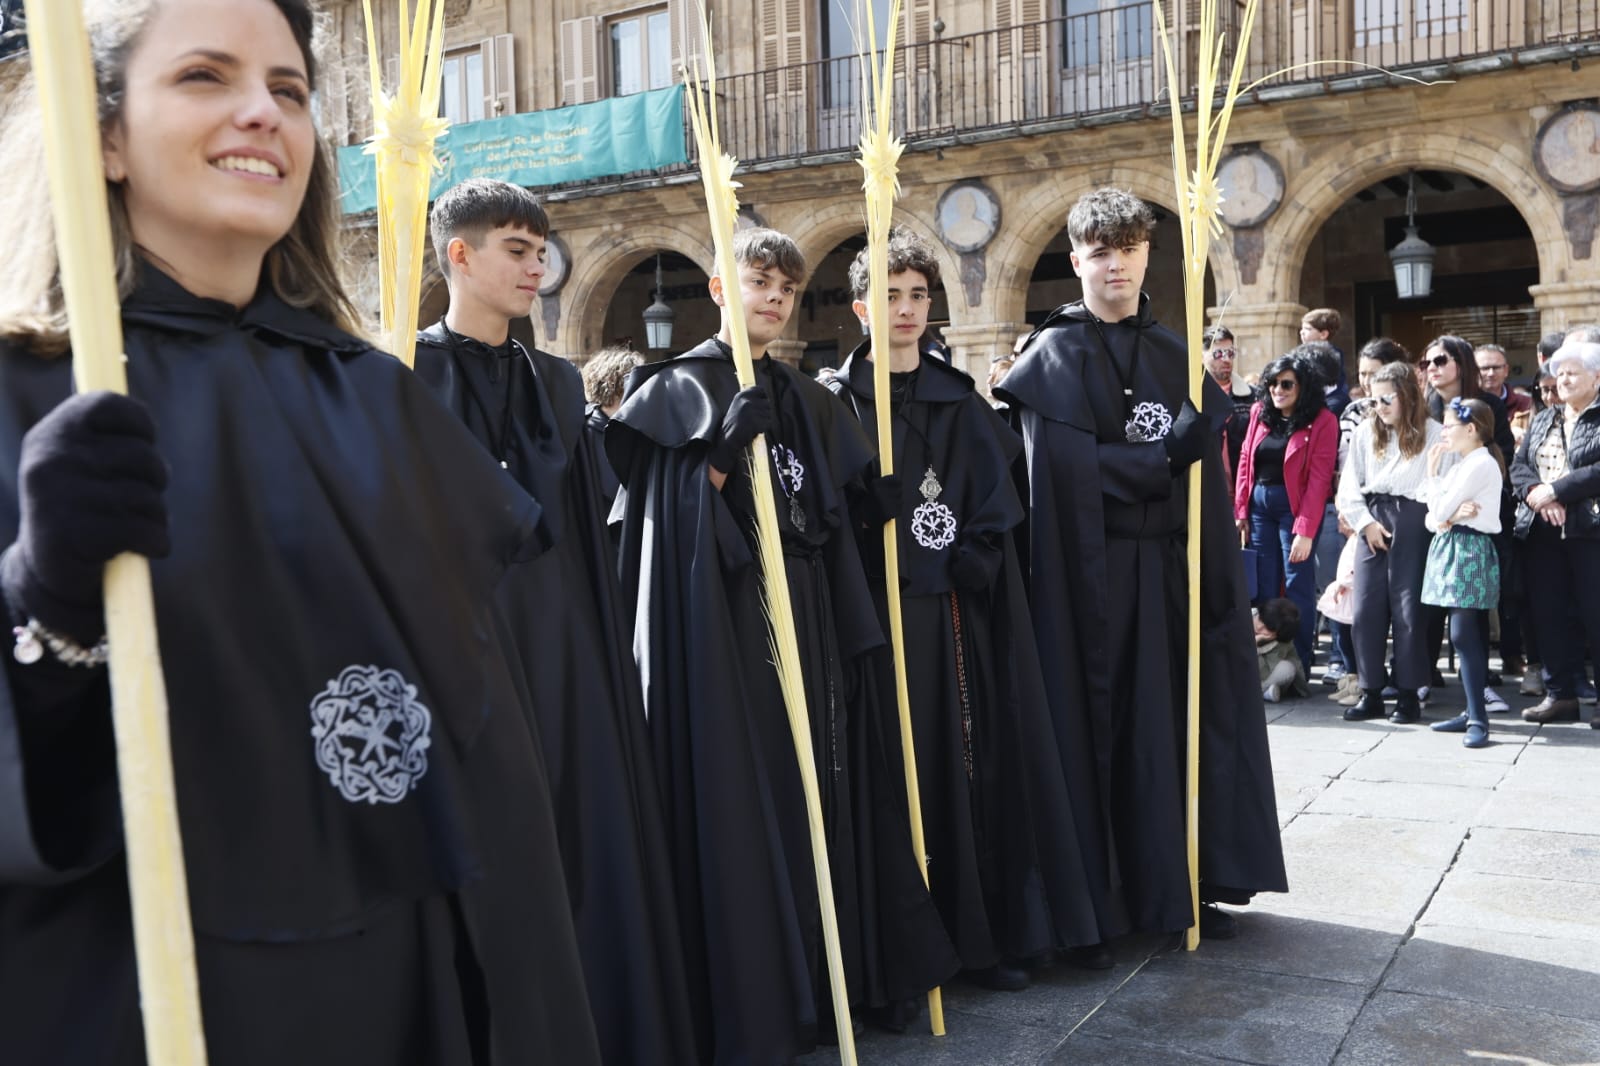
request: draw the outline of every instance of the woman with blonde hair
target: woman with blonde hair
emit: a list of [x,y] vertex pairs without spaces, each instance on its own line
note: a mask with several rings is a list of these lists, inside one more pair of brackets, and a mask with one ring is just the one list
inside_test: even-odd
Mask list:
[[213,1063],[458,1063],[597,1060],[538,751],[489,634],[490,593],[507,563],[526,554],[538,510],[403,366],[359,337],[335,268],[337,224],[332,160],[313,130],[313,16],[308,0],[158,0],[95,4],[90,21],[131,395],[74,394],[33,89],[25,73],[0,119],[0,242],[9,250],[6,283],[0,286],[0,498],[0,583],[17,637],[0,690],[0,1014],[9,1062],[140,1063],[143,1059],[110,721],[101,585],[104,562],[127,550],[150,556],[206,1037]]
[[1440,439],[1440,425],[1430,419],[1424,397],[1410,364],[1388,363],[1372,375],[1367,386],[1372,414],[1357,427],[1351,439],[1336,498],[1339,515],[1357,535],[1353,632],[1361,697],[1343,713],[1347,721],[1384,717],[1385,656],[1391,624],[1394,632],[1394,683],[1399,692],[1391,720],[1403,724],[1420,719],[1418,689],[1428,684],[1430,667],[1420,597],[1429,541],[1422,490],[1427,478],[1429,449]]

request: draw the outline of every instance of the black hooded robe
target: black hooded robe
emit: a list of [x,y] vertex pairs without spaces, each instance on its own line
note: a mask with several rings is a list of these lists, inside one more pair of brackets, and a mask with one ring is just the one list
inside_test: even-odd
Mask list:
[[[1186,472],[1172,476],[1162,441],[1187,396],[1188,351],[1182,339],[1155,322],[1144,297],[1137,315],[1117,323],[1099,323],[1081,302],[1060,307],[1037,329],[997,393],[1007,401],[1024,438],[1028,520],[1022,538],[1040,658],[1103,939],[1131,931],[1180,931],[1192,925],[1184,826],[1187,637]],[[1201,611],[1200,881],[1202,899],[1241,904],[1257,891],[1286,891],[1267,739],[1239,548],[1215,433],[1203,464]],[[1207,376],[1204,409],[1215,430],[1230,409],[1227,398]]]
[[663,822],[649,752],[638,677],[628,646],[602,487],[609,466],[587,430],[581,376],[570,362],[510,341],[500,350],[451,333],[442,322],[419,334],[415,371],[541,507],[540,536],[547,546],[539,557],[511,569],[496,597],[548,772],[561,851],[590,1001],[605,1062],[625,1066],[692,1064],[696,1055]]
[[[1023,446],[1020,439],[976,392],[971,377],[926,354],[894,400],[895,469],[905,487],[897,527],[907,679],[932,894],[965,968],[978,969],[1040,955],[1050,949],[1094,944],[1099,938],[1046,699],[1011,531],[1024,517],[1010,471]],[[862,345],[828,385],[876,435],[873,367]],[[860,526],[861,551],[868,564],[882,624],[888,627],[881,526]],[[889,736],[899,738],[891,652],[885,648],[870,660]],[[950,569],[964,555],[982,563],[983,588],[956,588]]]
[[[771,656],[753,540],[753,505],[747,469],[733,470],[720,493],[709,481],[707,455],[738,385],[728,348],[712,340],[681,356],[634,371],[627,398],[606,429],[607,450],[621,483],[623,588],[637,593],[634,638],[669,829],[699,1015],[713,1031],[716,1062],[782,1063],[813,1042],[818,1026],[829,1027],[827,979],[807,820],[789,725]],[[877,844],[885,810],[869,768],[883,757],[880,739],[863,732],[846,687],[849,661],[882,643],[850,527],[845,488],[870,461],[870,448],[854,421],[827,390],[786,365],[765,358],[757,363],[757,380],[773,394],[778,424],[767,439],[776,459],[773,478],[806,689],[841,942],[852,1002],[877,1005],[922,993],[955,969],[942,936],[907,843]]]
[[[265,292],[243,309],[193,296],[149,266],[122,309],[131,394],[150,408],[172,476],[166,494],[173,551],[151,565],[209,1060],[234,1066],[376,1062],[406,1066],[598,1062],[542,767],[497,645],[487,604],[504,568],[530,546],[539,512],[399,362]],[[0,1025],[7,1062],[23,1066],[137,1066],[144,1058],[118,811],[106,673],[44,661],[25,667],[7,655],[0,695]],[[19,522],[16,476],[23,433],[71,393],[70,360],[0,350],[0,537],[10,544]]]

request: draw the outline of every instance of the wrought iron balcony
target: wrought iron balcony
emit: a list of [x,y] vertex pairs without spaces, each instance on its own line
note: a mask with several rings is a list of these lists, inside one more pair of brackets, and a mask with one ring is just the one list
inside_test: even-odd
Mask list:
[[[1109,123],[1144,116],[1168,99],[1165,60],[1156,38],[1153,3],[1107,4],[1096,11],[903,47],[897,57],[896,128],[909,144],[978,142],[1014,136],[1017,132]],[[1395,74],[1429,73],[1450,78],[1527,63],[1563,61],[1600,53],[1600,0],[1266,0],[1259,10],[1242,84],[1260,82],[1260,98],[1353,89],[1390,82]],[[849,155],[860,136],[861,61],[850,57],[727,76],[717,82],[724,148],[754,169]],[[1165,0],[1163,10],[1171,34],[1180,41],[1177,75],[1183,97],[1194,93],[1198,2]],[[1245,7],[1236,0],[1219,29],[1233,40]],[[582,184],[609,186],[663,175],[657,171]]]

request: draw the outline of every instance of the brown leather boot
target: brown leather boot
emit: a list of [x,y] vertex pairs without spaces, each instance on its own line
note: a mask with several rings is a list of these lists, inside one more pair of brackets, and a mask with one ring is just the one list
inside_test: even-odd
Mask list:
[[1574,722],[1579,720],[1579,704],[1576,698],[1559,698],[1548,694],[1543,701],[1535,706],[1523,710],[1521,716],[1525,721],[1543,724],[1562,722]]

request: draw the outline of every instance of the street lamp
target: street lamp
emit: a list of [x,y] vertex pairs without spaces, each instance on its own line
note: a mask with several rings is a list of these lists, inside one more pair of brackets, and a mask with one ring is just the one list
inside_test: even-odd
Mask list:
[[1388,253],[1392,261],[1399,299],[1421,298],[1430,295],[1435,255],[1435,249],[1418,235],[1414,217],[1416,208],[1415,175],[1413,170],[1408,177],[1407,218],[1406,237]]
[[665,301],[662,270],[661,253],[656,254],[656,288],[654,301],[643,313],[648,348],[652,350],[664,350],[670,348],[671,344],[675,313]]

